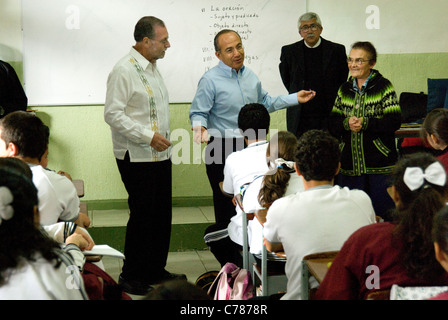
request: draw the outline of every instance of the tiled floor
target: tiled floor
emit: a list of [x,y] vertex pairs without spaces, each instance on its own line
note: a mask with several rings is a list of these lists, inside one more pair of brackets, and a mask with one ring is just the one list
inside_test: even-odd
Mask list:
[[[172,223],[175,224],[214,223],[214,211],[212,206],[208,206],[206,207],[173,207],[173,216]],[[94,210],[89,212],[89,216],[91,220],[91,227],[102,227],[125,226],[128,220],[129,210]]]
[[[171,272],[186,274],[188,281],[194,283],[199,276],[207,271],[220,270],[220,265],[210,251],[206,250],[189,250],[180,252],[169,252],[166,269]],[[182,224],[213,223],[214,219],[213,207],[173,207],[173,224]],[[125,226],[128,219],[128,210],[102,210],[100,211],[89,211],[89,215],[91,219],[92,223],[91,227],[108,227]],[[122,268],[122,260],[117,258],[103,257],[102,262],[107,272],[117,281]],[[142,296],[132,296],[133,299],[140,299]]]

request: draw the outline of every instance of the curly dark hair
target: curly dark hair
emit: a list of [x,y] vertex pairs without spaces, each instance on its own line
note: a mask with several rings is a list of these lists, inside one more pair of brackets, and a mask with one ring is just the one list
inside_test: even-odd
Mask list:
[[313,129],[306,132],[299,138],[298,144],[298,148],[295,159],[297,167],[307,182],[308,181],[312,180],[323,181],[329,181],[333,180],[339,167],[340,157],[340,152],[338,140],[325,131]]
[[394,230],[394,238],[402,243],[403,247],[401,251],[401,260],[409,276],[419,279],[433,279],[440,275],[444,270],[436,260],[432,238],[432,230],[433,220],[436,213],[445,206],[445,201],[447,193],[447,186],[439,186],[426,182],[423,186],[416,190],[412,191],[408,188],[403,179],[406,168],[411,167],[418,167],[425,169],[430,165],[438,160],[428,153],[418,153],[403,157],[397,163],[392,174],[392,184],[395,188],[400,198],[400,202],[397,206],[394,213],[396,226]]
[[263,183],[258,196],[259,203],[264,207],[268,207],[276,200],[280,198],[285,194],[290,178],[290,173],[296,171],[285,166],[280,168],[272,168],[272,162],[278,158],[281,158],[287,161],[294,161],[294,157],[297,150],[298,141],[295,135],[287,131],[281,131],[271,137],[267,152],[268,167],[270,168],[270,172],[263,177]]
[[13,198],[12,206],[14,210],[13,218],[6,220],[2,220],[0,227],[0,287],[7,282],[8,274],[7,270],[13,270],[19,266],[21,259],[33,261],[36,253],[40,253],[47,261],[54,261],[55,267],[59,267],[61,262],[55,251],[59,247],[57,243],[48,237],[36,227],[34,219],[34,211],[38,203],[37,191],[34,185],[30,179],[17,171],[2,167],[0,170],[0,187],[5,186],[11,191]]

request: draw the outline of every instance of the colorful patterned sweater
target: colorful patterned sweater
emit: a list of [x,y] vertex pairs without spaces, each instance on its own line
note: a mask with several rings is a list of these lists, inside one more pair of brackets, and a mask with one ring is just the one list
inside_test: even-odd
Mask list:
[[[361,93],[353,87],[353,76],[341,86],[331,113],[330,132],[336,137],[340,139],[341,145],[341,173],[350,176],[359,176],[363,174],[385,174],[390,173],[397,160],[397,152],[395,140],[395,131],[399,129],[401,124],[401,111],[393,85],[376,70],[372,70],[372,73],[365,89]],[[363,117],[362,130],[357,133],[350,131],[348,120],[351,116]]]

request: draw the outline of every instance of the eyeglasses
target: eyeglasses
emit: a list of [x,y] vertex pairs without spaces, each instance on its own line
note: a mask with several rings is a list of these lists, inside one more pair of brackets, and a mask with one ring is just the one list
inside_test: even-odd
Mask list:
[[318,30],[320,27],[321,26],[317,24],[313,24],[311,25],[306,25],[300,28],[300,31],[308,32],[309,30],[314,31]]
[[360,58],[356,59],[348,58],[347,61],[348,64],[362,65],[367,62],[371,61],[371,59],[367,60],[362,59]]

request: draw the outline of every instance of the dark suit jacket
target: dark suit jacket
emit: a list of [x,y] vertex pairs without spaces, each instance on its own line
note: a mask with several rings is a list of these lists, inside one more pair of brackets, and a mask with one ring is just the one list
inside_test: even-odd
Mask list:
[[[323,70],[324,78],[322,79],[324,87],[325,101],[328,110],[331,111],[333,105],[339,88],[347,79],[348,75],[347,56],[344,46],[321,38],[321,44],[323,51]],[[305,80],[304,51],[303,53],[304,39],[295,43],[282,47],[279,67],[282,80],[289,93],[294,93],[301,90],[310,88],[304,88]],[[296,134],[300,123],[300,113],[301,105],[287,108],[287,130]]]
[[0,119],[7,114],[19,110],[23,110],[24,112],[27,108],[28,100],[24,91],[21,83],[15,71],[12,66],[8,63],[0,60]]

